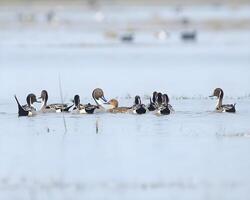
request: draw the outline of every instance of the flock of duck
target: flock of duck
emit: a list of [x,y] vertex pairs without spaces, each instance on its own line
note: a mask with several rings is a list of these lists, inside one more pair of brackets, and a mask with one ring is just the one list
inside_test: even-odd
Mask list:
[[[27,104],[22,106],[19,102],[16,96],[15,97],[16,101],[18,105],[18,116],[33,116],[40,113],[49,113],[66,112],[70,112],[73,114],[91,114],[99,112],[122,113],[144,114],[148,112],[153,112],[159,115],[168,115],[175,112],[172,107],[169,103],[169,99],[168,95],[160,92],[153,92],[153,94],[148,105],[142,104],[140,96],[135,96],[133,105],[129,107],[118,107],[118,100],[114,99],[107,101],[105,97],[102,89],[97,88],[92,91],[92,96],[95,102],[95,105],[89,104],[80,104],[80,95],[75,95],[72,104],[57,103],[55,104],[48,104],[48,93],[46,90],[42,90],[40,97],[38,99],[42,99],[38,102],[36,95],[32,93],[27,96],[26,100]],[[222,102],[224,94],[223,90],[220,88],[216,88],[213,93],[210,97],[217,97],[218,101],[217,100],[216,111],[219,112],[229,112],[233,113],[236,112],[235,108],[235,104],[231,104],[223,105]],[[39,111],[35,108],[34,103],[41,103],[41,107]]]

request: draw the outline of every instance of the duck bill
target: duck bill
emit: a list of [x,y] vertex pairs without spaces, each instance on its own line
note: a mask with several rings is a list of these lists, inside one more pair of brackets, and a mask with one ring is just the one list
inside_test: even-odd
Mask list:
[[208,96],[211,98],[215,96],[213,95]]
[[107,102],[107,101],[105,97],[104,96],[100,98],[103,100],[106,104]]

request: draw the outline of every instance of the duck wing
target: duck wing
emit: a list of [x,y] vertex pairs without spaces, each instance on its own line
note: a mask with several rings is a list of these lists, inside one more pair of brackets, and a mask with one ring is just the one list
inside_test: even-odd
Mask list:
[[65,112],[69,111],[70,108],[74,106],[73,105],[69,106],[67,104],[63,104],[57,103],[55,104],[51,104],[46,106],[46,109],[49,109],[57,111],[67,111]]

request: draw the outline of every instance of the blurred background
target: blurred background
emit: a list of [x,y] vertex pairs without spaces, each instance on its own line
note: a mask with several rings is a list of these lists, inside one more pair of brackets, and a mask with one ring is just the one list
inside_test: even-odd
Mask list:
[[[230,92],[229,96],[240,97],[249,95],[250,80],[248,75],[250,60],[250,3],[246,0],[229,1],[203,0],[178,1],[172,0],[133,0],[92,0],[84,1],[76,0],[70,1],[0,0],[0,60],[1,70],[0,81],[3,94],[1,98],[7,103],[13,94],[23,95],[31,91],[39,91],[45,88],[51,91],[52,98],[58,98],[58,76],[61,75],[65,92],[65,99],[69,99],[77,92],[88,98],[94,87],[103,87],[111,96],[148,95],[156,89],[168,91],[171,96],[184,96],[188,97],[199,96],[208,96],[215,87],[221,87]],[[241,77],[241,81],[234,77]]]

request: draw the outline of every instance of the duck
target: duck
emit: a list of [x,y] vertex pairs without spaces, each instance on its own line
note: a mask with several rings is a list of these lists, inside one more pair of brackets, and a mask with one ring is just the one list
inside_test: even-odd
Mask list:
[[89,103],[85,105],[81,104],[80,103],[80,97],[79,95],[75,95],[74,98],[73,103],[74,101],[74,107],[72,111],[72,113],[79,114],[93,114],[96,108],[98,108],[97,106],[93,105],[92,105]]
[[162,101],[161,105],[157,108],[157,114],[164,115],[168,115],[173,112],[174,112],[174,111],[172,107],[169,103],[169,98],[167,94],[163,94],[162,97]]
[[162,105],[163,101],[163,96],[161,92],[159,92],[158,94],[157,92],[156,101],[156,107],[158,108]]
[[34,107],[33,103],[38,102],[36,103],[40,103],[41,102],[37,101],[36,95],[32,93],[31,93],[27,95],[26,100],[27,104],[22,106],[19,102],[15,94],[15,96],[14,96],[16,101],[18,105],[18,115],[19,117],[24,116],[33,116],[37,114],[36,111],[35,107]]
[[133,108],[131,107],[118,107],[119,103],[118,104],[118,100],[114,99],[111,99],[109,102],[109,103],[111,106],[111,108],[107,110],[109,111],[107,112],[114,113],[127,113]]
[[156,100],[158,93],[155,91],[154,91],[151,99],[151,96],[150,99],[150,103],[147,107],[148,110],[151,111],[155,111],[157,109]]
[[219,112],[225,112],[234,113],[236,112],[235,105],[237,104],[227,104],[223,105],[222,102],[224,94],[223,90],[220,88],[216,88],[215,90],[214,88],[213,94],[209,97],[214,97],[214,96],[218,98],[218,101],[216,107],[216,111]]
[[134,106],[133,104],[132,108],[132,112],[135,114],[145,114],[147,110],[147,109],[145,105],[141,103],[141,99],[140,96],[136,95],[138,96],[135,96]]
[[112,104],[111,106],[110,104],[106,99],[104,96],[104,93],[102,89],[101,88],[98,88],[94,89],[92,93],[92,97],[94,100],[96,104],[99,109],[97,110],[105,111],[112,108]]
[[46,90],[42,90],[41,93],[40,97],[38,98],[42,100],[42,105],[40,111],[45,113],[50,112],[68,112],[71,107],[73,107],[74,104],[70,106],[66,105],[68,104],[59,103],[51,104],[47,105],[48,97],[48,92]]

